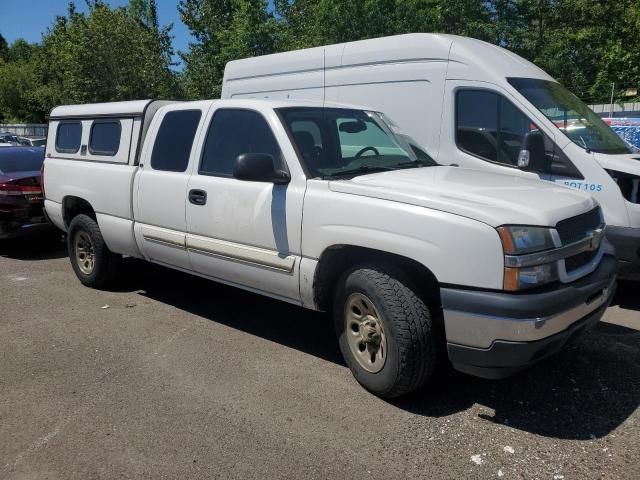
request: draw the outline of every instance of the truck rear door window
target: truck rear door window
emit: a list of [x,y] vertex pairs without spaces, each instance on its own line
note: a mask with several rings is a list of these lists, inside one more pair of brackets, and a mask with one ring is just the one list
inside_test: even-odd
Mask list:
[[279,146],[268,124],[262,115],[255,111],[238,109],[221,109],[215,113],[210,125],[199,170],[200,174],[229,177],[233,175],[233,167],[236,159],[239,155],[247,153],[263,153],[271,155],[277,163],[281,161],[281,155]]
[[114,120],[112,121],[95,121],[92,126],[89,143],[89,150],[92,155],[114,156],[117,152],[119,147],[121,134],[121,125],[119,121]]
[[151,167],[155,170],[159,170],[177,172],[184,172],[187,168],[192,147],[195,135],[201,116],[201,110],[180,110],[169,112],[164,116],[156,137],[151,158]]
[[80,150],[82,131],[82,126],[80,122],[75,121],[71,122],[60,122],[57,129],[55,148],[58,153],[76,153]]

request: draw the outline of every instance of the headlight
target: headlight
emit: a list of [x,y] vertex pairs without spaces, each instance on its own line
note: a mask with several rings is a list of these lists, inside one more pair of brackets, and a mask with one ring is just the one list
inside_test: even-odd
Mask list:
[[514,291],[530,288],[546,284],[558,280],[556,263],[547,263],[549,264],[527,267],[505,267],[504,272],[504,277],[503,286],[505,290]]
[[[505,256],[505,263],[514,256],[534,253],[554,249],[555,245],[549,228],[526,226],[502,226],[497,229],[501,240]],[[507,291],[516,291],[546,284],[558,280],[558,275],[556,262],[537,265],[532,265],[516,267],[505,265],[503,287]]]
[[555,248],[551,234],[550,229],[541,227],[521,226],[502,226],[497,229],[503,246],[504,253],[508,255],[516,255],[541,251],[549,249]]

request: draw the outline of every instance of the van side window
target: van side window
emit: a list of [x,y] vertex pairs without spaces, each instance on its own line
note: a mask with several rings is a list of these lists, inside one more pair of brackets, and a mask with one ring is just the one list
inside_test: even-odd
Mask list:
[[546,173],[572,178],[583,178],[579,171],[550,137],[546,135],[524,114],[509,101],[501,95],[491,91],[476,89],[458,90],[456,97],[456,143],[461,150],[486,160],[516,167],[523,136],[527,133],[534,131],[541,132],[544,138],[545,150],[548,165]]
[[512,166],[516,166],[523,136],[534,130],[538,130],[537,126],[508,100],[499,94],[486,90],[459,90],[456,95],[456,143],[463,151],[490,161]]
[[262,115],[255,111],[239,109],[221,109],[216,112],[210,124],[199,169],[199,174],[228,177],[233,176],[233,168],[236,158],[240,155],[247,153],[265,153],[273,156],[275,162],[280,163],[282,158],[279,146],[270,127]]
[[180,110],[169,112],[164,116],[156,137],[151,157],[151,167],[155,170],[159,170],[177,172],[184,172],[187,168],[192,147],[195,135],[201,116],[201,110]]
[[60,122],[57,129],[55,148],[58,153],[77,153],[79,150],[81,142],[82,130],[82,126],[80,122],[74,121],[72,122]]
[[94,121],[91,128],[89,144],[89,150],[91,154],[107,156],[114,156],[118,151],[121,134],[121,126],[120,121],[115,120],[111,121]]

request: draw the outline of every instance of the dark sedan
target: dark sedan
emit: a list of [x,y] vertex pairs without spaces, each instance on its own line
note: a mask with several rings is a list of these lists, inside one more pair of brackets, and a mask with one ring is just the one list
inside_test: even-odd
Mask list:
[[43,193],[41,183],[41,169],[44,159],[44,149],[27,147],[5,147],[0,150],[0,239],[6,239],[16,237],[29,232],[49,229],[50,225],[45,219],[43,211]]

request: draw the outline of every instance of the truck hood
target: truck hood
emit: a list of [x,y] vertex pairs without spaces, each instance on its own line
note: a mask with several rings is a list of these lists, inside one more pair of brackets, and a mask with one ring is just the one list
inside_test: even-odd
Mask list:
[[593,154],[594,158],[604,169],[617,171],[629,174],[640,176],[640,153],[632,154],[603,154],[594,152]]
[[438,166],[399,170],[358,176],[349,180],[336,180],[329,183],[330,190],[347,194],[359,195],[429,208],[481,221],[494,227],[510,224],[548,226],[553,227],[561,220],[586,212],[597,205],[596,201],[587,194],[550,183],[514,176],[454,167]]

